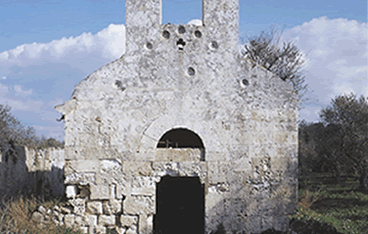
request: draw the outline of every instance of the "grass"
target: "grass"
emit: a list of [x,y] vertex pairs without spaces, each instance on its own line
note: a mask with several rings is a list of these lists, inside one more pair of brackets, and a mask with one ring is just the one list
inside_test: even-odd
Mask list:
[[41,198],[24,198],[20,196],[20,197],[10,199],[6,201],[3,201],[0,207],[0,233],[25,234],[42,234],[46,233],[65,234],[80,234],[80,232],[63,226],[59,226],[55,225],[52,221],[46,222],[41,226],[34,222],[31,218],[33,212],[42,204],[47,210],[55,205],[63,204],[60,200],[56,199],[51,199],[46,201]]
[[345,181],[340,184],[335,183],[331,175],[326,173],[314,173],[299,179],[300,186],[299,190],[298,209],[298,214],[291,216],[294,218],[307,220],[312,219],[323,223],[327,223],[335,227],[340,232],[346,234],[368,234],[368,194],[356,190],[359,186],[358,181],[352,177],[345,178]]

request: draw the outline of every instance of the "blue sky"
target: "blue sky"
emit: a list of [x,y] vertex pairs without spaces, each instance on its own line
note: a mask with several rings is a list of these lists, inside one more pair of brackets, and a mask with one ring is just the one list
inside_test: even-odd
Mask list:
[[[122,55],[125,49],[125,1],[76,0],[70,1],[40,1],[0,0],[0,103],[10,105],[15,116],[26,125],[33,126],[39,134],[63,139],[63,124],[55,121],[60,116],[53,107],[69,99],[75,85],[95,70]],[[282,0],[248,1],[240,0],[240,36],[256,35],[274,25],[285,27],[284,40],[293,40],[305,54],[307,59],[306,78],[312,92],[307,95],[310,99],[300,113],[300,118],[310,121],[318,121],[318,111],[330,103],[331,98],[345,92],[353,92],[359,95],[368,96],[367,57],[367,1],[357,0],[344,1],[334,0],[324,0],[296,1]],[[201,19],[201,0],[182,1],[178,0],[163,0],[163,23],[185,24],[193,19]]]

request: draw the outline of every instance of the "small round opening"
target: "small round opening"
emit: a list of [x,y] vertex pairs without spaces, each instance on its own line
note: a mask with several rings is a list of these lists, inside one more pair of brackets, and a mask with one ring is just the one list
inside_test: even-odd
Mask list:
[[195,34],[195,37],[200,38],[202,37],[202,33],[198,30],[196,30],[194,34]]
[[249,81],[246,79],[242,79],[242,84],[245,86],[249,86]]
[[185,27],[183,26],[179,26],[178,31],[180,34],[184,34],[186,31]]
[[177,42],[176,44],[177,44],[179,50],[184,50],[184,45],[185,47],[186,43],[181,37]]
[[152,43],[148,42],[146,44],[146,48],[150,50],[154,47],[153,46]]
[[216,41],[212,41],[210,44],[210,48],[213,49],[218,49],[219,46],[217,42]]
[[195,72],[194,68],[190,67],[188,69],[188,75],[193,76],[194,76],[196,72]]
[[168,39],[170,38],[170,32],[166,30],[164,30],[162,34],[163,38]]

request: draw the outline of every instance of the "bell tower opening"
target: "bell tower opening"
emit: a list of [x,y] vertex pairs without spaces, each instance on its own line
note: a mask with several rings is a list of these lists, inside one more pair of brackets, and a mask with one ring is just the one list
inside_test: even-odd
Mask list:
[[154,233],[167,234],[189,234],[187,233],[196,234],[204,234],[204,186],[200,183],[200,179],[197,177],[176,177],[164,176],[156,186],[156,214],[154,217]]

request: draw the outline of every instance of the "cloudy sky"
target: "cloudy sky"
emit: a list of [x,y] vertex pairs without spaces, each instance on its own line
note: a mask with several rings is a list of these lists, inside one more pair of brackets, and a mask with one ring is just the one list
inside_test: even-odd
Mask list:
[[[69,0],[62,1],[48,0],[1,0],[0,7],[0,104],[7,104],[12,107],[12,113],[25,125],[34,127],[39,135],[63,139],[63,122],[56,122],[60,115],[53,107],[70,99],[74,86],[98,68],[120,57],[125,52],[125,1]],[[332,98],[339,94],[353,92],[358,95],[368,96],[367,0],[312,0],[306,1],[284,0],[259,0],[255,1],[240,0],[240,37],[256,35],[274,25],[285,27],[284,40],[292,40],[307,55],[306,80],[311,91],[308,95],[309,100],[300,112],[300,118],[311,122],[318,121],[318,111],[329,104]],[[201,19],[201,0],[163,0],[163,23],[184,24],[194,19]]]

